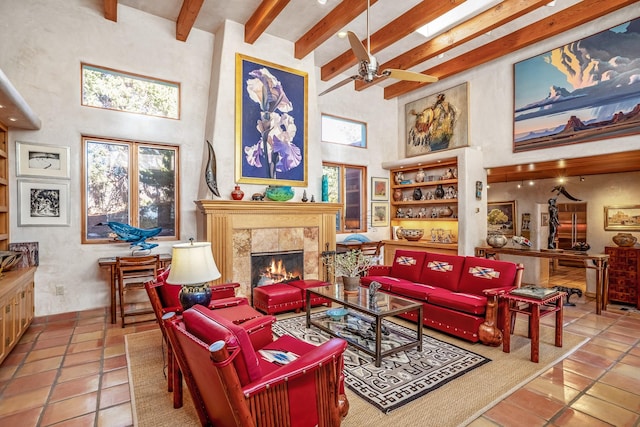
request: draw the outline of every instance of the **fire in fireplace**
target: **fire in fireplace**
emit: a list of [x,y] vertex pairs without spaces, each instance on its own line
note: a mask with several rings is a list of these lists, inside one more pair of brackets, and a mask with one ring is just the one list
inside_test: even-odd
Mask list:
[[281,252],[251,253],[251,287],[261,286],[290,280],[303,278],[304,264],[304,260],[303,251],[285,251]]

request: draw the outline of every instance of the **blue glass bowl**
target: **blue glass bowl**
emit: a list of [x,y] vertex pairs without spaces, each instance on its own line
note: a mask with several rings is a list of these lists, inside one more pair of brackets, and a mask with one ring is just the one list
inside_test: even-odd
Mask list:
[[348,314],[348,310],[344,308],[333,308],[335,309],[330,309],[326,311],[326,314],[334,320],[339,320],[347,314]]
[[268,186],[265,192],[265,196],[269,199],[275,201],[287,201],[293,198],[295,193],[291,186]]

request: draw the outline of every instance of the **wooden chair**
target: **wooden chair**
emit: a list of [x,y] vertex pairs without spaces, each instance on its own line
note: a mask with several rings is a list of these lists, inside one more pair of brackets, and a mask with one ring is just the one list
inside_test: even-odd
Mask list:
[[382,241],[377,242],[363,242],[360,247],[360,249],[363,255],[375,257],[377,258],[377,264],[381,264],[381,249],[385,243]]
[[[144,287],[144,283],[156,278],[160,264],[159,259],[159,255],[149,255],[147,256],[138,256],[116,257],[116,266],[118,294],[119,298],[118,302],[120,313],[122,327],[124,328],[127,324],[125,319],[146,316],[140,321],[147,321],[152,319],[149,315],[155,314],[148,301]],[[137,323],[134,320],[128,324]]]
[[346,348],[346,341],[335,337],[317,347],[288,335],[284,335],[263,349],[295,353],[298,358],[284,365],[270,362],[253,349],[245,330],[217,315],[216,311],[197,305],[183,312],[183,317],[174,316],[165,320],[167,331],[177,360],[203,426],[229,427],[233,426],[294,427],[331,427],[339,425],[348,412],[349,404],[344,392],[343,355]]

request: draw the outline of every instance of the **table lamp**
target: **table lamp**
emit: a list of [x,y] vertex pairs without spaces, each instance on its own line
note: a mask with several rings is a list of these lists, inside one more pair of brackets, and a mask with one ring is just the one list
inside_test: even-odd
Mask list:
[[179,293],[179,299],[184,311],[196,304],[200,304],[206,307],[209,305],[211,298],[211,291],[208,282],[217,279],[222,276],[216,265],[212,254],[210,242],[193,242],[192,239],[190,243],[186,243],[173,245],[171,269],[168,277],[166,280],[167,284],[181,285],[182,287]]

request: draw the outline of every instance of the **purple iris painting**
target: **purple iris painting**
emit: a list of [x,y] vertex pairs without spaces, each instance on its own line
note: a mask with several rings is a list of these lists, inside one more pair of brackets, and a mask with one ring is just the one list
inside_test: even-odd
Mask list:
[[241,144],[241,174],[238,181],[267,183],[263,180],[276,180],[280,183],[300,184],[306,182],[305,163],[305,130],[306,109],[305,105],[306,85],[306,74],[302,76],[273,67],[243,59],[240,63],[242,69],[241,96],[242,100],[241,113],[242,121]]

